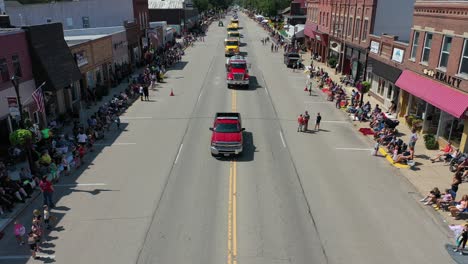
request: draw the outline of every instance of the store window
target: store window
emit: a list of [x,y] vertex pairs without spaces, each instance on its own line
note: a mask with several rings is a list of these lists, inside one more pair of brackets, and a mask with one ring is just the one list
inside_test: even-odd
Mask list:
[[329,13],[326,14],[326,19],[325,23],[326,27],[328,27],[329,19]]
[[19,57],[18,55],[13,55],[12,58],[13,66],[14,70],[14,74],[19,77],[22,77],[22,73],[21,66],[20,62]]
[[394,85],[390,83],[389,82],[388,87],[386,94],[386,98],[390,100],[394,99],[393,98]]
[[419,41],[420,33],[419,31],[415,31],[413,35],[412,49],[411,50],[410,59],[415,60],[416,58],[417,50],[419,45]]
[[464,121],[465,120],[456,118],[447,113],[443,112],[442,118],[441,120],[441,124],[439,127],[439,136],[440,136],[446,140],[451,142],[455,146],[459,146],[461,141],[462,134],[463,134],[464,125]]
[[423,52],[421,60],[421,62],[426,63],[428,63],[431,50],[432,43],[432,39],[433,35],[432,33],[426,33],[424,44]]
[[367,39],[368,29],[368,20],[364,20],[363,31],[362,37],[361,40],[364,41]]
[[384,93],[386,82],[384,79],[380,78],[379,79],[377,93],[381,96],[385,95],[384,94]]
[[417,97],[413,96],[411,96],[411,101],[408,113],[410,115],[416,116],[418,118],[422,118],[423,113],[425,112],[426,106],[426,102],[423,100]]
[[452,41],[452,37],[448,36],[444,36],[443,44],[441,50],[439,63],[439,67],[444,69],[447,67],[450,51]]
[[361,20],[358,18],[356,18],[356,23],[354,33],[354,38],[356,38],[356,40],[359,36],[359,34],[361,26]]
[[3,81],[5,82],[10,80],[10,76],[8,70],[7,63],[5,58],[0,58],[0,73],[2,80]]
[[349,19],[347,31],[347,35],[348,37],[351,36],[352,32],[353,19],[351,16]]
[[468,39],[465,39],[464,41],[463,50],[461,58],[459,73],[461,74],[468,75]]

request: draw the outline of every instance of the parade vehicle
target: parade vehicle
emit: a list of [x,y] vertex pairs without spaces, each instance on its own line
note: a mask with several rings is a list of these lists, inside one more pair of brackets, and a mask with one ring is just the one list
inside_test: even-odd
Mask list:
[[234,38],[228,38],[224,40],[225,50],[225,56],[232,56],[238,54],[239,54],[239,49],[240,43],[238,39]]
[[239,25],[239,21],[235,16],[232,20],[231,18],[231,24],[235,25],[234,24],[237,26],[238,29]]
[[227,31],[230,32],[234,31],[238,31],[239,28],[237,23],[230,23],[227,27]]
[[212,156],[217,156],[224,155],[222,156],[238,155],[242,153],[243,149],[243,134],[244,128],[242,128],[241,117],[240,113],[230,112],[220,112],[216,113],[213,125],[214,126],[209,128],[212,132],[211,141],[211,147],[210,147]]
[[250,77],[248,73],[248,69],[250,65],[248,64],[246,59],[242,56],[237,55],[227,59],[226,64],[227,78],[227,82],[228,88],[235,86],[240,87],[244,87],[249,88],[249,81]]
[[295,66],[298,60],[301,59],[301,55],[295,52],[288,52],[284,54],[284,64],[288,65],[286,66],[291,68]]
[[241,36],[240,32],[236,31],[230,31],[232,32],[228,32],[227,35],[228,38],[236,38],[240,41]]

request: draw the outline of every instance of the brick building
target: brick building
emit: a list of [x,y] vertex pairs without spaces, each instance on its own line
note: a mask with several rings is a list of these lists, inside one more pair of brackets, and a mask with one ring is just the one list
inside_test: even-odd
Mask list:
[[0,151],[5,146],[9,144],[9,134],[18,127],[17,119],[11,115],[8,102],[12,97],[15,102],[16,94],[13,85],[10,79],[14,76],[19,77],[20,99],[23,105],[23,110],[28,113],[30,119],[40,123],[42,116],[36,112],[36,106],[33,100],[31,100],[31,93],[35,90],[36,86],[33,76],[32,66],[28,44],[24,30],[16,28],[0,28],[0,42],[2,47],[0,50],[0,96],[2,100],[0,104]]
[[307,10],[307,17],[304,32],[306,39],[306,43],[310,50],[313,55],[319,56],[318,60],[323,62],[327,59],[328,49],[328,35],[330,31],[331,1],[333,0],[307,0],[306,6]]
[[414,19],[409,46],[405,56],[405,69],[395,84],[403,90],[400,97],[401,112],[400,117],[412,116],[423,120],[423,132],[435,134],[439,138],[439,142],[450,140],[464,151],[468,150],[467,138],[468,134],[468,29],[468,1],[416,1],[414,8]]
[[190,0],[148,0],[150,22],[166,21],[168,25],[173,25],[181,28],[181,33],[191,29],[196,26],[199,21],[198,9],[196,8]]
[[370,47],[367,68],[367,75],[366,80],[371,83],[371,87],[369,94],[378,100],[385,108],[389,109],[393,101],[397,106],[396,112],[398,112],[400,108],[398,104],[398,100],[400,93],[400,89],[395,84],[404,69],[404,55],[408,47],[408,43],[400,41],[397,36],[384,34],[381,36],[373,35],[369,35]]

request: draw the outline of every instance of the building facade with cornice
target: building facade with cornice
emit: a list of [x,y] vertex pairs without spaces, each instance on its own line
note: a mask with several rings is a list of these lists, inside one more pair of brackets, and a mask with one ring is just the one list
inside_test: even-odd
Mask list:
[[413,24],[408,48],[404,57],[405,61],[405,69],[396,83],[402,90],[400,101],[401,108],[400,117],[408,117],[412,116],[423,120],[422,127],[424,132],[436,135],[440,142],[452,142],[455,146],[459,146],[462,151],[468,151],[468,26],[468,1],[417,1],[414,6]]

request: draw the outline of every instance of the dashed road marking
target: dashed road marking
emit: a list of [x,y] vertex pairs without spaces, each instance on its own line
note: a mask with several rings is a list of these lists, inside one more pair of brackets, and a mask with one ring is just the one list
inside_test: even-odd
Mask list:
[[81,183],[83,184],[78,183],[76,184],[55,184],[54,187],[72,187],[89,186],[105,186],[108,184],[102,183]]
[[183,145],[184,144],[181,144],[178,151],[177,155],[175,159],[174,164],[176,164],[180,155]]
[[280,133],[280,135],[283,146],[284,147],[286,148],[286,146],[282,131],[278,132]]
[[120,142],[116,142],[118,143],[112,143],[108,144],[104,143],[96,143],[93,145],[98,146],[119,146],[132,145],[136,145],[136,143]]
[[336,150],[346,150],[361,151],[369,151],[373,149],[371,148],[336,148]]
[[151,119],[154,117],[147,117],[144,116],[140,117],[120,117],[121,120],[134,120],[147,119]]

